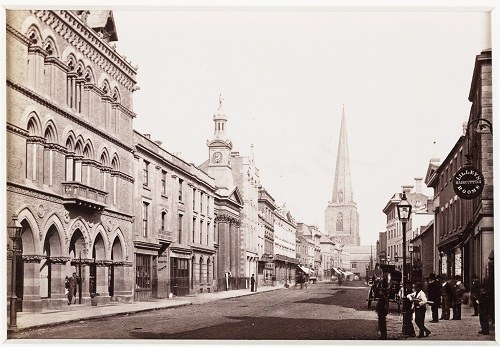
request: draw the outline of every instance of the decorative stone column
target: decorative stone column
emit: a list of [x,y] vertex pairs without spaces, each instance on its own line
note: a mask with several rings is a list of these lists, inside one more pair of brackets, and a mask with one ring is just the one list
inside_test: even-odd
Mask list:
[[42,310],[42,302],[40,296],[40,261],[46,257],[42,255],[22,255],[24,275],[23,299],[22,308],[23,312],[37,312]]
[[109,267],[112,263],[112,260],[95,260],[96,268],[96,291],[99,295],[97,299],[98,304],[109,304],[110,300],[108,284],[108,275]]
[[65,276],[69,275],[65,273],[65,264],[71,259],[68,257],[61,257],[56,256],[50,257],[51,269],[51,286],[50,290],[51,296],[48,302],[47,308],[59,308],[63,305],[67,303],[67,297],[65,293]]
[[126,279],[131,278],[132,268],[132,262],[120,261],[114,261],[114,300],[121,302],[130,302],[132,297],[132,292],[130,287]]

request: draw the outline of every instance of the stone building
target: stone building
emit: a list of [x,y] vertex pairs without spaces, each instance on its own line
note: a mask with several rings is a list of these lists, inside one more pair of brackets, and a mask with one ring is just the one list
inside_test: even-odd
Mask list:
[[272,284],[272,278],[275,272],[274,261],[274,231],[275,213],[276,207],[274,199],[264,188],[260,187],[259,192],[258,207],[259,205],[259,222],[258,245],[258,257],[259,261],[258,266],[258,285],[267,285]]
[[[9,221],[14,216],[22,224],[22,255],[18,259],[16,278],[19,302],[18,309],[24,311],[37,311],[67,305],[64,285],[65,277],[75,272],[81,277],[77,295],[77,303],[90,304],[92,294],[100,294],[94,299],[103,303],[111,301],[132,301],[134,288],[133,251],[134,210],[133,201],[134,177],[134,161],[132,143],[132,122],[135,115],[132,110],[132,94],[135,89],[136,68],[117,52],[111,42],[117,40],[112,11],[82,11],[17,10],[6,12],[7,104],[7,151],[9,160],[7,168],[7,217]],[[8,279],[12,275],[8,261]]]
[[215,187],[215,202],[214,209],[215,217],[217,261],[217,288],[222,289],[235,289],[247,286],[246,259],[246,243],[241,227],[240,213],[243,206],[243,199],[239,189],[236,185],[233,178],[233,164],[231,155],[232,143],[227,134],[227,118],[220,97],[218,111],[213,115],[214,128],[213,140],[207,141],[209,159],[198,167],[214,179]]
[[242,156],[239,152],[235,151],[231,153],[231,166],[234,182],[241,194],[242,202],[242,208],[240,213],[241,231],[243,238],[242,243],[245,248],[245,255],[243,260],[244,266],[244,276],[247,282],[252,274],[256,274],[258,270],[258,259],[257,236],[259,225],[259,209],[258,202],[260,182],[259,171],[255,164],[253,152],[250,157],[246,156]]
[[218,236],[216,232],[215,211],[215,181],[204,172],[163,149],[160,142],[151,141],[149,134],[143,135],[135,131],[133,141],[135,148],[134,159],[135,193],[135,206],[136,216],[134,226],[133,241],[135,260],[135,300],[167,297],[171,293],[177,296],[183,296],[191,293],[210,292],[217,289],[217,250]]
[[[396,269],[402,270],[403,264],[403,239],[402,224],[398,217],[397,210],[397,206],[401,201],[402,193],[395,193],[387,203],[383,210],[386,217],[386,245],[387,263],[396,266]],[[407,185],[402,187],[408,201],[412,206],[411,216],[406,226],[406,263],[408,267],[410,257],[409,250],[410,240],[412,239],[415,229],[428,224],[433,217],[432,213],[427,209],[429,197],[422,192],[422,178],[415,178],[415,186]],[[409,269],[405,269],[407,275]]]
[[[445,159],[438,165],[429,165],[426,180],[426,184],[434,189],[434,196],[435,240],[439,258],[436,270],[440,273],[461,276],[467,289],[473,275],[493,281],[493,255],[494,235],[493,206],[493,144],[491,123],[492,119],[492,105],[491,48],[482,52],[476,57],[469,96],[469,100],[472,104],[468,121],[464,126],[464,135],[460,137]],[[484,188],[480,195],[470,200],[458,197],[453,188],[453,177],[458,170],[470,165],[481,172],[484,178]]]
[[297,224],[295,220],[288,209],[284,205],[277,208],[274,213],[275,214],[274,223],[274,250],[275,276],[278,283],[284,284],[295,280],[296,268],[300,261],[296,258],[296,246]]
[[359,215],[357,209],[357,205],[353,198],[353,195],[350,172],[349,155],[347,139],[347,133],[344,108],[343,108],[341,123],[335,174],[333,187],[332,198],[325,210],[325,232],[332,237],[335,243],[350,245],[360,245],[359,226]]

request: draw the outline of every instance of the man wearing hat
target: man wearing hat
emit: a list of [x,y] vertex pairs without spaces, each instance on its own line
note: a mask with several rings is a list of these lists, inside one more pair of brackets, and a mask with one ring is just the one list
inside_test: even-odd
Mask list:
[[432,320],[429,322],[436,323],[439,321],[439,315],[438,311],[439,305],[441,301],[441,286],[437,277],[434,273],[429,274],[428,293],[428,297],[429,301],[434,302],[431,304]]

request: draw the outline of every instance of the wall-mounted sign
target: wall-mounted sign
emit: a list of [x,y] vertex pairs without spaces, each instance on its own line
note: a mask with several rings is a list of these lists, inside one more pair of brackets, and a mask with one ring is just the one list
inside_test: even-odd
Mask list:
[[457,171],[453,177],[453,188],[455,192],[460,198],[465,199],[473,199],[477,197],[482,193],[484,186],[484,177],[480,171],[471,166],[467,166]]

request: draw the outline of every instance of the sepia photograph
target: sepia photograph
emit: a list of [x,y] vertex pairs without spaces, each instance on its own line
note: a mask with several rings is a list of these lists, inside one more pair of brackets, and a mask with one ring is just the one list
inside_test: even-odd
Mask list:
[[2,177],[6,183],[0,204],[5,213],[0,225],[5,231],[3,265],[5,329],[3,343],[68,343],[271,344],[295,343],[352,344],[497,343],[495,330],[494,205],[494,100],[498,100],[498,63],[492,60],[500,18],[496,1],[386,1],[192,1],[169,1],[22,4],[3,1],[5,85],[3,90]]

